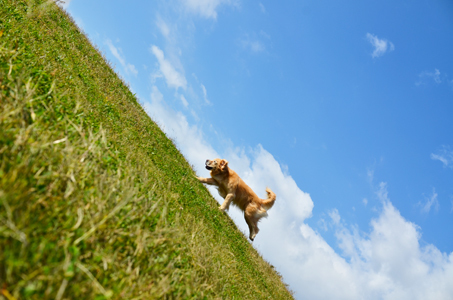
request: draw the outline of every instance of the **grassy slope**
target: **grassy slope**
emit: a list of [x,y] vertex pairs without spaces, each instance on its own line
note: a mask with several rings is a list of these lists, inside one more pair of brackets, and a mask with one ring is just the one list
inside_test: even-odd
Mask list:
[[239,231],[229,217],[217,210],[217,204],[204,187],[194,179],[192,169],[173,144],[147,115],[134,96],[69,18],[51,2],[0,0],[0,299],[124,299],[177,298],[284,299],[292,297],[278,275],[258,254]]

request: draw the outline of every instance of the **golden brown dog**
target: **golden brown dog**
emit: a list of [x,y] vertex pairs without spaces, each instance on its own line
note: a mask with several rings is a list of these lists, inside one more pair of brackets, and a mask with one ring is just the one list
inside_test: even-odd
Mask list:
[[232,202],[242,210],[246,221],[249,227],[250,233],[249,238],[253,241],[259,230],[257,224],[260,219],[267,216],[267,211],[273,206],[277,196],[267,187],[266,190],[268,197],[267,199],[260,199],[254,192],[237,174],[237,173],[228,167],[228,161],[219,158],[212,160],[206,160],[206,169],[210,170],[211,178],[207,178],[197,177],[200,182],[216,186],[220,195],[225,199],[223,204],[218,208],[223,211],[228,210],[230,203]]

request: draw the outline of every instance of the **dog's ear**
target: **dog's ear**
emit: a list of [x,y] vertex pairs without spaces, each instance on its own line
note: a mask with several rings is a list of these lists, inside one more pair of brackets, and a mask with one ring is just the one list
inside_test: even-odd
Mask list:
[[220,162],[220,163],[219,167],[221,171],[224,171],[228,164],[228,161],[224,159],[223,158]]

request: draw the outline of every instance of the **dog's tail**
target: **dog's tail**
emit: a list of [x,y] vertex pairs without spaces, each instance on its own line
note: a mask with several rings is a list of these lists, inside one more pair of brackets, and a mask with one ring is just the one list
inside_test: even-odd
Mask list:
[[276,195],[275,194],[270,188],[266,188],[267,195],[268,195],[267,199],[261,199],[261,205],[267,210],[271,209],[273,206],[276,199]]

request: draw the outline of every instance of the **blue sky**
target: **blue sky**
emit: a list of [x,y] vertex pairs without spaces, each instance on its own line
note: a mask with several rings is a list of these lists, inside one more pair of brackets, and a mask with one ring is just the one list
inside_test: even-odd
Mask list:
[[[277,194],[277,203],[271,211],[253,245],[280,271],[299,299],[449,299],[453,293],[453,100],[453,4],[449,1],[284,1],[201,0],[139,1],[98,1],[72,0],[64,7],[130,86],[150,115],[175,142],[200,176],[208,176],[202,165],[207,158],[222,157],[264,198],[264,186],[270,186]],[[246,231],[246,225],[239,211],[231,209],[229,213],[241,230]]]

